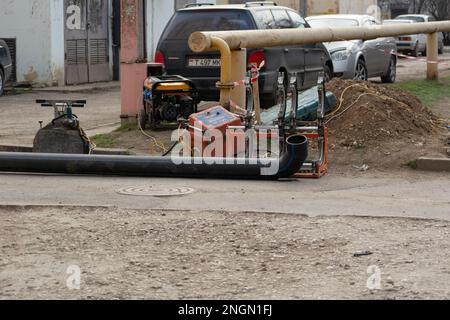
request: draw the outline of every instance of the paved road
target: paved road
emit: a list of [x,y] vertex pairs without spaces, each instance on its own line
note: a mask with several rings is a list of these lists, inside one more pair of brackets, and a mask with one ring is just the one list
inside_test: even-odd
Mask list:
[[[0,174],[0,206],[9,205],[34,205],[101,206],[131,209],[159,209],[209,211],[294,213],[314,216],[333,215],[381,216],[427,218],[450,220],[450,174],[426,174],[414,173],[392,178],[383,174],[366,173],[365,175],[351,177],[334,175],[329,175],[321,180],[307,180],[283,182],[233,181],[134,178],[66,176]],[[162,198],[127,196],[119,195],[116,191],[122,187],[176,188],[189,187],[196,189],[195,193],[181,197]]]
[[42,92],[35,92],[16,95],[4,96],[0,98],[0,144],[19,144],[32,145],[35,134],[39,129],[39,121],[44,121],[44,125],[53,119],[53,110],[49,108],[42,108],[34,102],[37,99],[87,99],[88,103],[85,109],[76,109],[75,112],[79,117],[83,126],[90,135],[111,131],[119,125],[120,119],[120,91],[117,89],[86,93]]
[[[398,81],[412,80],[417,79],[426,79],[426,74],[427,65],[425,62],[405,59],[400,59],[398,65]],[[440,77],[450,77],[450,52],[445,52],[444,54],[439,56],[439,60],[443,63],[439,65]],[[419,59],[424,59],[427,57],[419,57]]]

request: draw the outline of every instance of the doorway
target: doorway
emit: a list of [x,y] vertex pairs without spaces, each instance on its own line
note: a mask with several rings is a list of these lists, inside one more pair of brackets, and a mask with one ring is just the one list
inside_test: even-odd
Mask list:
[[109,61],[109,15],[108,0],[64,0],[65,20],[65,80],[67,85],[107,81],[111,80]]

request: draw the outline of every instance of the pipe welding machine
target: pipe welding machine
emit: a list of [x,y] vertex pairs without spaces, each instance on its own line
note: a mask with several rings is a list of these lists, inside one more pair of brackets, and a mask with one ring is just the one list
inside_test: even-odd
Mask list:
[[[289,137],[302,135],[310,141],[316,140],[318,144],[318,156],[304,163],[301,169],[294,177],[299,178],[320,178],[328,171],[328,130],[325,125],[325,114],[331,110],[335,97],[327,94],[325,87],[325,79],[322,73],[318,81],[318,105],[299,106],[299,92],[297,88],[297,78],[294,74],[291,78],[287,93],[284,84],[284,77],[280,77],[278,89],[280,99],[276,108],[278,113],[274,122],[260,124],[256,123],[253,92],[249,76],[245,83],[247,94],[246,110],[240,109],[241,113],[233,113],[221,106],[217,106],[190,116],[184,128],[189,131],[193,148],[192,155],[199,157],[211,157],[232,158],[236,157],[253,158],[257,152],[257,157],[278,157],[285,152],[288,147],[286,143]],[[207,133],[213,131],[223,133],[223,140],[217,145],[216,137],[212,139]],[[276,151],[271,149],[272,144],[278,146]],[[217,148],[211,148],[212,143]]]

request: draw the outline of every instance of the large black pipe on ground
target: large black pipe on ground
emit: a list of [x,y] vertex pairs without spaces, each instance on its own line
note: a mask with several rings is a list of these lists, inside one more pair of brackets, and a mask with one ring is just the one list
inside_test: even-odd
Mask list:
[[308,155],[308,141],[306,137],[299,135],[294,135],[287,139],[287,149],[279,159],[255,160],[246,160],[241,163],[236,159],[210,159],[155,157],[121,156],[105,156],[27,153],[0,153],[0,172],[6,172],[63,174],[103,175],[149,177],[209,178],[232,179],[264,179],[269,180],[289,178],[300,170]]

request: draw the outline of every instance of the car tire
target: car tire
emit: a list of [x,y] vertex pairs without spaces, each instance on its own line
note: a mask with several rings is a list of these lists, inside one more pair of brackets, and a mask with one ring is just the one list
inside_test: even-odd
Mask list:
[[368,79],[368,72],[366,64],[364,60],[363,59],[359,59],[356,66],[355,71],[355,75],[354,80],[365,81],[369,80]]
[[4,74],[3,72],[0,68],[0,96],[2,96],[4,92],[4,83],[5,85]]
[[333,77],[332,71],[331,70],[329,66],[327,65],[324,66],[324,70],[325,82],[327,83],[331,81]]
[[386,74],[387,75],[382,76],[381,79],[382,83],[395,83],[397,76],[397,65],[395,57],[391,57],[391,62],[390,60],[389,68]]
[[415,48],[411,53],[412,56],[414,57],[418,57],[420,55],[419,44],[417,41]]
[[[274,84],[272,93],[268,94],[265,94],[261,96],[261,108],[264,109],[269,109],[277,105],[278,101],[280,100],[280,96],[278,87],[278,83],[277,80]],[[287,92],[288,88],[288,82],[287,73],[283,71],[284,75],[284,84],[285,92]]]
[[444,54],[444,47],[440,47],[438,50],[438,54],[440,55]]
[[427,55],[427,47],[425,46],[423,53],[422,51],[422,56],[426,57]]

